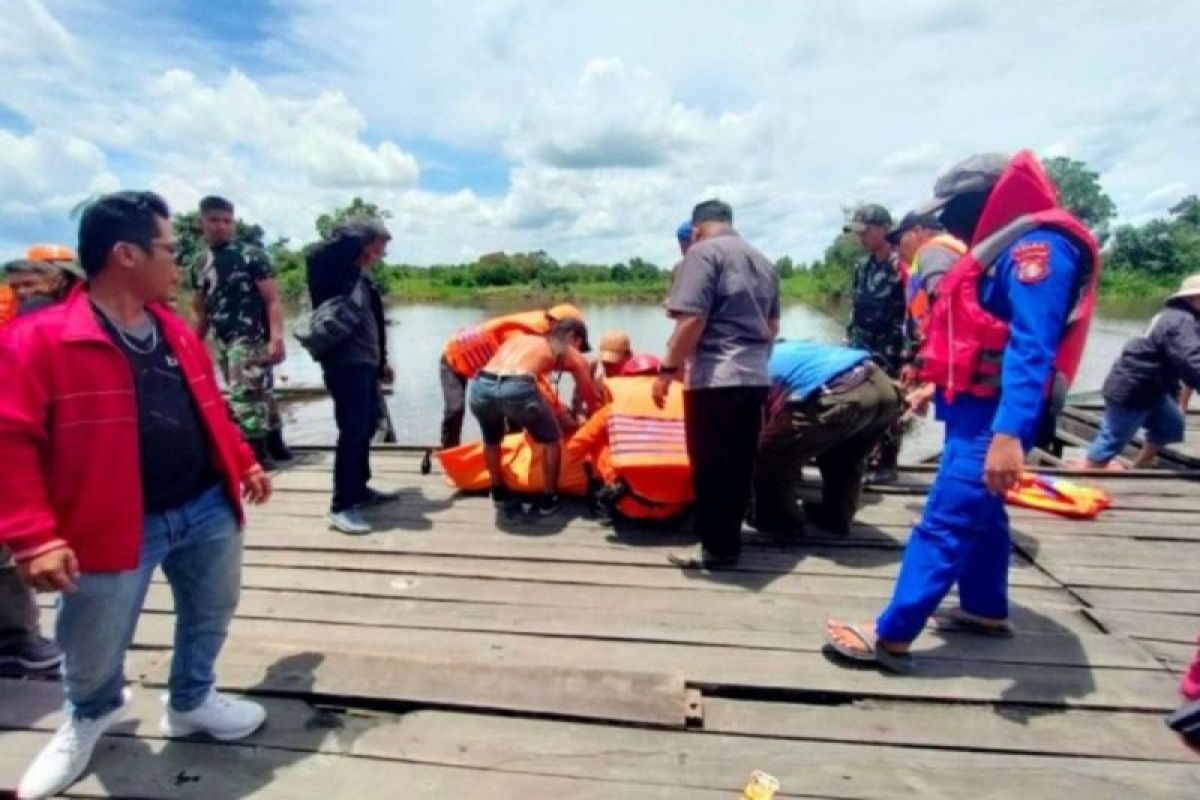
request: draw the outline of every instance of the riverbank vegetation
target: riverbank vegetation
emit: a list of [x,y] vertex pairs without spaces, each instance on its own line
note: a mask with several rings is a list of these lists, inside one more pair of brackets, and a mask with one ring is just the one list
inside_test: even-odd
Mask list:
[[[472,262],[421,267],[391,262],[381,265],[376,274],[390,296],[397,299],[473,303],[495,299],[534,297],[550,299],[571,298],[586,301],[661,301],[669,287],[670,269],[637,257],[613,264],[560,263],[544,251],[522,253],[490,253]],[[1110,228],[1118,209],[1100,185],[1098,175],[1081,162],[1061,157],[1048,159],[1045,164],[1058,185],[1062,202],[1094,230],[1104,249],[1105,264],[1100,291],[1106,300],[1162,298],[1171,292],[1186,274],[1200,271],[1200,198],[1194,195],[1183,198],[1162,218]],[[854,267],[864,256],[854,237],[838,233],[821,258],[805,264],[785,255],[777,258],[783,298],[819,304],[836,304],[844,301]],[[261,226],[238,221],[237,239],[265,248],[271,256],[284,292],[293,299],[303,298],[305,291],[303,250],[282,238],[268,244]],[[357,197],[350,205],[319,216],[314,225],[320,236],[327,236],[339,219],[369,214],[387,220],[389,212]],[[202,245],[197,214],[191,212],[176,217],[184,264],[189,264]]]

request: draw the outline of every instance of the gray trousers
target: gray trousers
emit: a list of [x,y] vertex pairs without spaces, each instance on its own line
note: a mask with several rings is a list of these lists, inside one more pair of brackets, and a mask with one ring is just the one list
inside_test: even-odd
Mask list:
[[0,545],[0,646],[5,646],[17,642],[23,642],[39,634],[38,624],[39,614],[35,592],[21,581],[15,564],[7,547]]

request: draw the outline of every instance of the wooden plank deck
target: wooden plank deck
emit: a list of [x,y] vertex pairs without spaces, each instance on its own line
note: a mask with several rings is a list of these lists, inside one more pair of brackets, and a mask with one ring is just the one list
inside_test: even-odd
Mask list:
[[[169,664],[173,616],[168,586],[154,583],[127,667],[138,688],[130,719],[104,740],[91,774],[68,795],[200,798],[450,797],[695,798],[735,796],[753,769],[768,770],[783,782],[782,798],[1176,798],[1200,796],[1200,763],[1161,723],[1177,702],[1176,681],[1200,631],[1200,485],[1178,474],[1098,478],[1117,498],[1116,508],[1093,522],[1068,522],[1025,510],[1014,511],[1013,618],[1020,635],[1008,641],[929,631],[918,643],[919,673],[906,679],[834,666],[822,652],[822,621],[829,614],[870,618],[887,599],[910,524],[919,513],[931,470],[910,468],[897,488],[869,493],[858,524],[847,538],[815,531],[798,543],[747,533],[747,555],[738,570],[712,578],[672,568],[664,554],[691,541],[681,530],[613,530],[569,513],[548,519],[499,520],[485,498],[455,495],[437,475],[421,476],[418,454],[387,450],[373,454],[376,479],[405,487],[401,503],[373,511],[376,533],[350,538],[325,529],[330,454],[315,450],[277,477],[278,495],[268,507],[252,511],[246,541],[243,599],[218,671],[223,688],[251,693],[269,706],[270,724],[245,743],[164,742],[157,731],[158,697]],[[60,717],[56,683],[0,681],[0,789],[9,788]]]

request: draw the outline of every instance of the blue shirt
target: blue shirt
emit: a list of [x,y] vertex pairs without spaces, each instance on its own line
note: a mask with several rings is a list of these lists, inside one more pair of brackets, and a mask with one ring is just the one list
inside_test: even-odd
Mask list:
[[[1009,324],[1010,337],[1003,356],[1000,397],[991,427],[992,432],[1014,436],[1029,444],[1035,435],[1048,383],[1069,312],[1077,297],[1080,268],[1085,257],[1079,246],[1069,237],[1052,229],[1041,228],[1020,237],[999,256],[989,273],[981,280],[979,294],[981,305],[988,311]],[[1040,245],[1046,248],[1047,257],[1043,274],[1037,271],[1032,275],[1019,264],[1013,253],[1028,245]],[[939,416],[953,408],[939,401]]]
[[773,390],[778,390],[787,401],[804,401],[829,381],[869,359],[870,354],[862,350],[841,346],[808,341],[780,341],[775,343],[768,364],[768,374]]

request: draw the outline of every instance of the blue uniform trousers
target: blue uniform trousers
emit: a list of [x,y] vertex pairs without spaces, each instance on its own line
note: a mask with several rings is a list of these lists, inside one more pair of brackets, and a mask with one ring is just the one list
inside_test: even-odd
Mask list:
[[989,492],[982,478],[997,401],[959,395],[954,403],[942,406],[940,415],[945,423],[945,445],[939,469],[926,502],[921,520],[912,529],[891,603],[877,620],[877,636],[888,642],[910,642],[918,636],[930,616],[957,581],[960,606],[970,614],[1000,619],[1008,617],[1007,578],[1011,549],[1010,531],[1003,498]]

